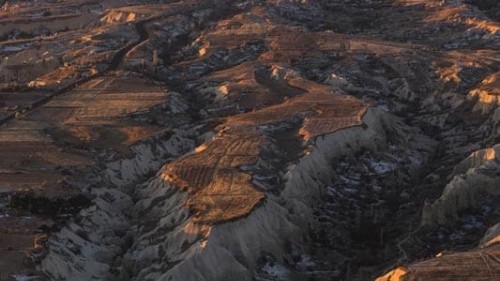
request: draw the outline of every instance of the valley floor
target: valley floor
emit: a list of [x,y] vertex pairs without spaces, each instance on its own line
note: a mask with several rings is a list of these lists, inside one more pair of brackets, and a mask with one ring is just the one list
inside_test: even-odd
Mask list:
[[500,280],[500,5],[496,1],[466,0],[330,0],[146,1],[132,0],[24,1],[6,0],[0,5],[0,30],[0,280],[261,280],[378,280]]

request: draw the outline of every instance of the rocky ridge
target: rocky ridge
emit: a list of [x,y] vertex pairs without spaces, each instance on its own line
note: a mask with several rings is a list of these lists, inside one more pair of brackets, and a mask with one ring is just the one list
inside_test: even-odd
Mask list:
[[[8,276],[58,280],[369,280],[455,280],[493,280],[498,274],[498,148],[500,112],[498,98],[498,6],[477,1],[268,1],[73,1],[37,1],[37,8],[24,1],[5,1],[0,16],[7,22],[2,43],[2,123],[0,141],[10,158],[1,161],[2,211],[1,224],[23,225],[26,213],[32,216],[23,233],[3,231],[0,238],[25,237],[19,251],[5,248],[0,259],[1,270],[15,257]],[[83,202],[73,209],[43,210],[41,201],[61,206],[81,197]],[[21,267],[25,249],[30,249],[30,261]],[[35,29],[32,19],[39,17],[44,29]],[[31,246],[35,233],[44,237]],[[20,26],[14,34],[8,24]]]

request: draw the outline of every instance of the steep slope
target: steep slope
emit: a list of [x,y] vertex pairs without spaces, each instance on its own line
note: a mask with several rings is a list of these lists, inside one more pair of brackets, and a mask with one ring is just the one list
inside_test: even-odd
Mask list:
[[296,1],[292,0],[218,1],[79,1],[5,1],[0,16],[4,23],[0,45],[1,116],[0,139],[0,208],[0,277],[63,280],[383,280],[494,280],[498,274],[499,191],[500,181],[499,25],[495,6],[480,1],[340,0]]

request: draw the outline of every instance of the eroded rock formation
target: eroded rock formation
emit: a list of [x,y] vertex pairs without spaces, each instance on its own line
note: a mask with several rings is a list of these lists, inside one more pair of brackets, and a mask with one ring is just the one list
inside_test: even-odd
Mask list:
[[224,1],[11,1],[4,1],[0,13],[0,123],[0,278],[66,280],[494,280],[499,276],[498,218],[500,175],[499,40],[498,5],[484,1],[337,0],[299,1],[286,0]]

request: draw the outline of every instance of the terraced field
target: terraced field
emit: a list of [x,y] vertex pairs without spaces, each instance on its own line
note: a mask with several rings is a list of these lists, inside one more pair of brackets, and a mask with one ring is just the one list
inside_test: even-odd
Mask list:
[[297,280],[495,280],[499,279],[499,162],[500,108],[499,90],[500,30],[497,16],[500,6],[493,1],[327,0],[156,1],[121,0],[103,1],[6,1],[0,4],[0,280],[254,280],[258,281]]

